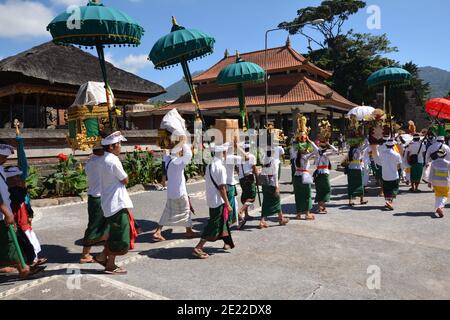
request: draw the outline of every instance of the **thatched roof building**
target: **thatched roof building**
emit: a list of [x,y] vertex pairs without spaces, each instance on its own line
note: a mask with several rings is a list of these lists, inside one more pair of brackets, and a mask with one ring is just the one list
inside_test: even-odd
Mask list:
[[[0,61],[0,127],[10,127],[12,120],[16,118],[23,122],[26,128],[46,128],[50,125],[57,126],[64,125],[64,112],[72,103],[80,86],[89,81],[102,81],[101,71],[97,57],[72,46],[58,46],[50,41],[13,56]],[[115,67],[107,62],[107,70],[110,83],[115,95],[117,105],[142,103],[165,92],[164,88],[157,84]],[[56,124],[54,117],[49,112],[50,108],[56,115]]]

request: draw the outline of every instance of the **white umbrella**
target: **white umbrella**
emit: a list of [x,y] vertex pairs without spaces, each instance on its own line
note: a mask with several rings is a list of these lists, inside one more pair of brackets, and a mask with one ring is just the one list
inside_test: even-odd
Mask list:
[[368,106],[360,106],[354,108],[348,112],[347,117],[349,117],[352,115],[356,116],[356,118],[360,121],[364,120],[366,117],[372,115],[372,114],[375,110],[375,108]]

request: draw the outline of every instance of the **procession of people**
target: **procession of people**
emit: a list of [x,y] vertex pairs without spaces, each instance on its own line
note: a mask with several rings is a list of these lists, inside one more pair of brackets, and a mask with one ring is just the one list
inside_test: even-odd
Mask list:
[[[339,157],[339,151],[330,141],[331,136],[330,123],[322,121],[316,142],[311,140],[305,117],[299,117],[298,128],[289,151],[282,148],[273,126],[268,129],[268,143],[264,151],[253,155],[254,148],[247,137],[243,143],[235,136],[232,141],[219,144],[211,143],[206,151],[211,154],[211,159],[205,168],[204,177],[205,181],[206,203],[209,210],[209,219],[202,232],[193,230],[193,210],[184,171],[186,166],[193,160],[193,149],[187,136],[180,129],[163,158],[167,188],[166,204],[152,238],[156,242],[165,241],[161,231],[166,227],[179,227],[185,230],[184,236],[189,239],[199,238],[199,242],[192,250],[192,256],[206,260],[209,256],[204,248],[208,242],[223,241],[223,249],[228,252],[236,246],[231,233],[244,229],[247,222],[253,218],[250,214],[258,198],[261,208],[258,228],[262,230],[269,227],[268,218],[276,215],[279,226],[287,226],[290,221],[283,212],[280,193],[280,175],[285,153],[290,155],[292,170],[292,191],[295,196],[296,219],[308,221],[317,219],[315,214],[327,214],[327,205],[331,200],[333,186],[330,182],[330,173],[333,169],[331,157]],[[348,139],[349,147],[344,162],[344,171],[347,176],[347,194],[349,207],[367,204],[367,183],[370,173],[380,190],[378,195],[385,198],[384,210],[394,210],[394,201],[398,196],[401,181],[410,186],[409,193],[421,192],[420,185],[423,181],[435,194],[435,213],[439,218],[444,218],[444,210],[450,191],[450,148],[446,142],[442,126],[429,130],[423,135],[410,126],[408,134],[401,130],[378,138],[378,143],[373,142],[375,138],[370,133],[366,136],[356,122],[352,120]],[[132,213],[133,203],[127,191],[128,177],[119,158],[122,143],[127,141],[120,131],[105,133],[100,142],[92,148],[92,154],[84,165],[88,180],[88,224],[84,232],[83,247],[79,264],[97,263],[103,266],[106,274],[126,274],[127,270],[116,265],[116,257],[125,255],[134,248],[138,227]],[[25,183],[28,168],[22,139],[18,135],[17,148],[4,142],[0,143],[0,229],[0,272],[4,273],[18,271],[23,279],[44,270],[47,259],[41,257],[39,241],[31,225],[32,211]],[[18,151],[18,166],[3,166],[7,160],[14,152]],[[93,245],[104,244],[103,252],[95,254],[90,253]],[[15,226],[15,233],[8,230],[10,226]],[[238,184],[241,191],[240,198],[238,192]]]

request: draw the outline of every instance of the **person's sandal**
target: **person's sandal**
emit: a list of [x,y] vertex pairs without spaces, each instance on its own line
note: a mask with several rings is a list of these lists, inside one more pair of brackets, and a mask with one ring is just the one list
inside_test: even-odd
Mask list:
[[82,258],[79,260],[79,264],[91,264],[96,262],[93,257],[92,258],[88,259],[90,258]]
[[166,241],[166,240],[165,238],[161,236],[157,236],[153,235],[152,237],[153,241],[158,242]]
[[[40,266],[47,263],[48,261],[48,259],[46,258],[41,258],[39,259],[34,263],[30,266]],[[94,261],[89,262],[91,263]]]
[[314,221],[315,220],[315,216],[311,214],[310,215],[306,215],[305,218],[306,221]]
[[127,274],[127,270],[121,267],[115,266],[115,269],[113,270],[105,270],[104,272],[105,274],[114,275],[123,275]]
[[210,256],[208,254],[203,251],[199,249],[195,249],[192,251],[192,255],[197,258],[202,259],[206,259]]
[[247,221],[248,220],[245,219],[241,220],[239,224],[237,229],[240,230],[242,230],[245,225],[246,225]]
[[437,215],[438,213],[439,218],[444,218],[444,214],[442,209],[440,208],[439,207],[436,211]]
[[258,229],[265,229],[269,228],[268,224],[266,223],[260,223],[258,227]]
[[46,266],[37,266],[35,267],[31,267],[29,272],[24,275],[23,277],[21,274],[20,279],[24,280],[45,270],[46,268]]
[[279,224],[280,226],[284,226],[288,224],[289,223],[289,219],[288,218],[284,218],[280,220],[279,219]]
[[364,205],[368,204],[368,201],[367,200],[365,201],[360,202],[360,205]]

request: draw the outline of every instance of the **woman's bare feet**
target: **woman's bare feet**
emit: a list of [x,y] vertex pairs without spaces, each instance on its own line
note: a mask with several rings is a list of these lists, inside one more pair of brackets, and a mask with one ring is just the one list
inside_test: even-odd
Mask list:
[[305,220],[310,221],[311,221],[315,220],[315,216],[313,214],[309,213],[308,212],[305,216]]
[[81,264],[87,264],[94,263],[95,261],[93,256],[89,254],[85,255],[82,255],[79,262]]

